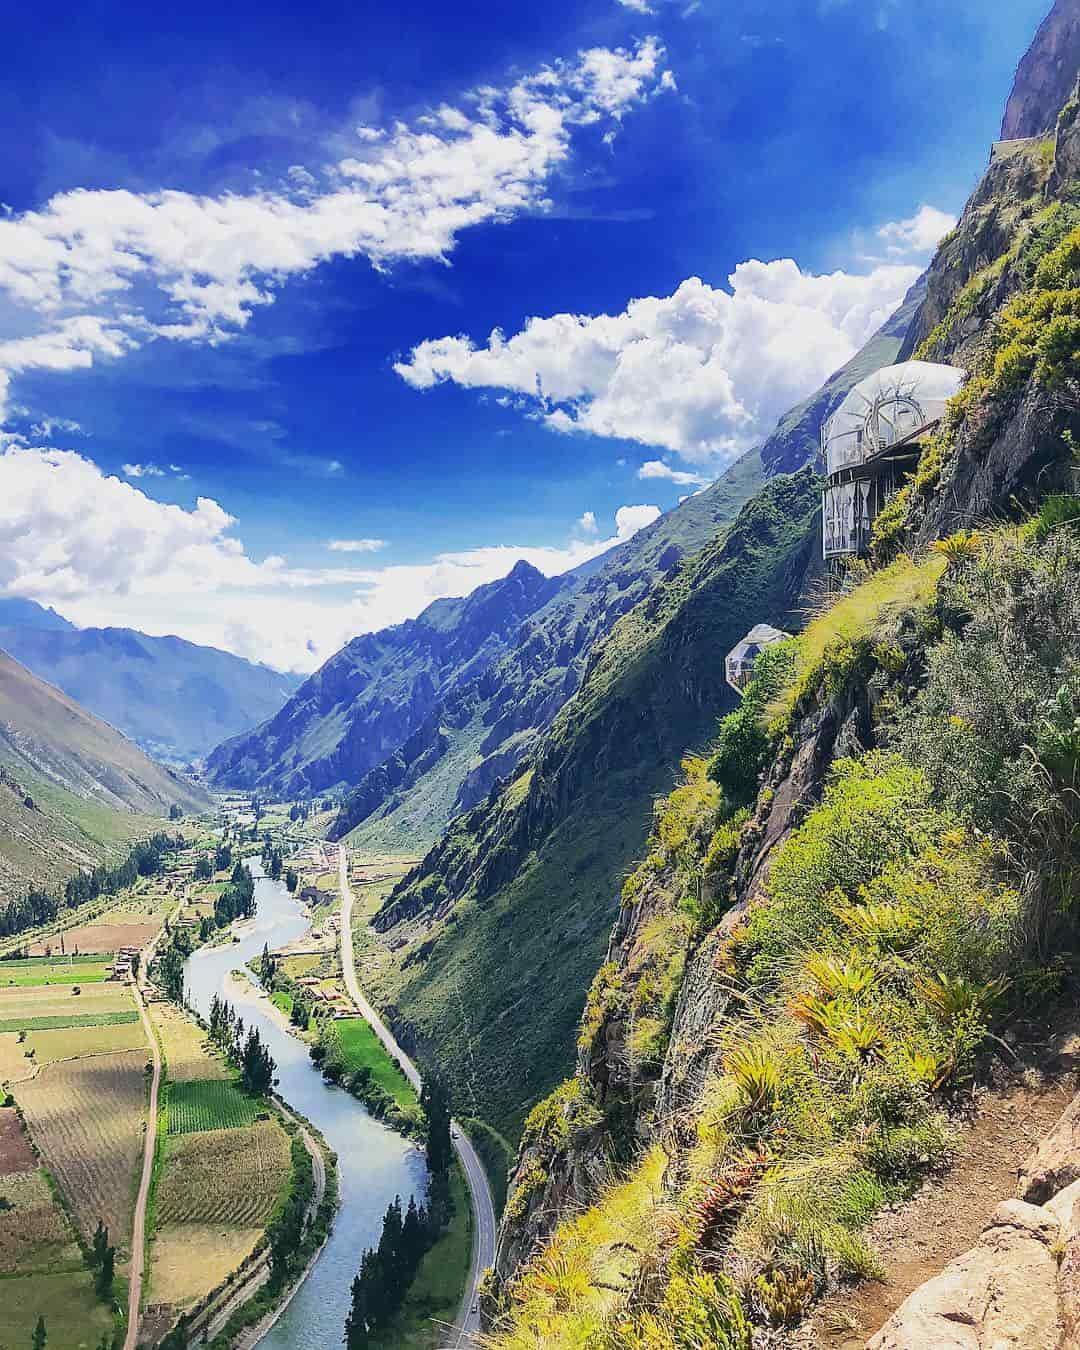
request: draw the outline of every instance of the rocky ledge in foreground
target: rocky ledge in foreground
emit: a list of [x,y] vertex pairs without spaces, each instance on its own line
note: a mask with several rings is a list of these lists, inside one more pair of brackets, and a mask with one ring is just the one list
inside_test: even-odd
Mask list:
[[1002,1201],[976,1245],[912,1293],[867,1345],[867,1350],[1028,1350],[1080,1350],[1080,1094],[1019,1171],[1018,1198]]

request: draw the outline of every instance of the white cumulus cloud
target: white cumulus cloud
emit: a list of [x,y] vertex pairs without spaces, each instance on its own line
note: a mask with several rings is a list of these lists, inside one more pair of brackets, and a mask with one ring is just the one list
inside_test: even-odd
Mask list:
[[881,264],[865,275],[806,273],[792,259],[742,262],[728,278],[729,289],[715,288],[695,277],[685,280],[671,296],[634,298],[620,314],[583,315],[567,313],[531,318],[511,337],[496,329],[482,345],[465,335],[429,339],[417,345],[393,368],[413,388],[425,390],[444,382],[507,392],[555,431],[627,439],[673,452],[694,463],[716,465],[759,442],[786,410],[804,398],[853,355],[894,310],[921,270],[915,265]]
[[655,505],[628,505],[617,511],[612,535],[572,540],[564,546],[501,544],[443,553],[427,561],[378,567],[302,567],[276,555],[254,559],[237,533],[238,520],[213,499],[199,496],[193,509],[154,500],[133,483],[104,473],[93,461],[75,452],[28,446],[12,439],[0,451],[0,595],[22,596],[53,606],[77,624],[131,626],[152,634],[175,634],[283,668],[311,669],[353,636],[412,618],[434,599],[466,594],[479,585],[506,575],[521,557],[551,576],[565,572],[631,537],[661,513]]
[[877,236],[884,244],[887,255],[892,258],[910,257],[914,255],[927,255],[933,252],[943,237],[956,226],[956,216],[924,203],[912,217],[898,221],[886,223],[877,230]]
[[583,129],[605,123],[609,133],[631,109],[672,84],[660,42],[648,37],[630,49],[595,48],[545,67],[504,88],[486,87],[463,96],[460,107],[444,106],[410,124],[397,123],[388,128],[358,128],[352,150],[328,166],[293,166],[280,188],[205,197],[174,189],[143,193],[120,190],[78,190],[57,194],[40,208],[0,218],[0,298],[7,300],[9,341],[0,342],[0,404],[11,376],[32,368],[71,369],[90,365],[97,355],[117,356],[154,338],[219,342],[246,325],[256,308],[272,303],[276,287],[332,258],[362,256],[377,268],[417,259],[446,261],[461,231],[546,206],[549,179],[569,158],[573,137]]
[[663,461],[651,460],[643,463],[637,471],[637,478],[644,480],[665,480],[680,486],[704,486],[710,481],[708,477],[698,473],[675,469]]

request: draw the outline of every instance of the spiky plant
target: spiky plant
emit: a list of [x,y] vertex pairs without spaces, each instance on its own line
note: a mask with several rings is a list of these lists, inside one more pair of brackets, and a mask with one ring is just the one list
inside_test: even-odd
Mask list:
[[931,545],[931,551],[944,558],[949,568],[956,568],[978,557],[982,549],[983,539],[980,532],[960,530],[947,538],[935,541]]
[[837,957],[820,953],[812,953],[805,961],[805,971],[817,985],[823,998],[828,999],[844,996],[856,999],[869,990],[875,983],[878,973],[874,966],[852,951],[846,960],[840,961]]
[[735,1084],[743,1103],[754,1115],[772,1110],[776,1104],[781,1082],[781,1068],[775,1053],[760,1040],[734,1049],[724,1059],[724,1070]]
[[973,1016],[981,1020],[989,1020],[1011,983],[1002,976],[983,983],[968,980],[962,976],[952,976],[940,973],[936,976],[918,976],[915,984],[921,998],[936,1018],[945,1026],[949,1026],[965,1018]]
[[754,1283],[756,1296],[766,1320],[773,1326],[789,1326],[801,1320],[813,1299],[815,1291],[815,1282],[812,1275],[797,1269],[788,1271],[778,1268],[758,1276]]

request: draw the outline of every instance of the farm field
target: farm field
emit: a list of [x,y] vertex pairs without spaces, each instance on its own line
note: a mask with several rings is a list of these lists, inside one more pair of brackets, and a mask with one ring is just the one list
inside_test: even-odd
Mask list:
[[[5,1178],[37,1169],[38,1163],[17,1111],[13,1108],[0,1109],[0,1178]],[[0,1181],[0,1193],[4,1193],[3,1188],[4,1182]]]
[[39,1313],[46,1316],[48,1343],[54,1350],[90,1350],[113,1323],[107,1308],[96,1297],[71,1225],[36,1159],[16,1110],[0,1109],[0,1192],[9,1207],[0,1212],[0,1338],[0,1345],[28,1346]]
[[155,1304],[167,1304],[179,1309],[190,1306],[223,1281],[251,1252],[262,1235],[262,1227],[243,1228],[217,1224],[182,1224],[163,1227],[155,1236],[151,1250],[151,1273],[148,1302]]
[[19,1043],[17,1033],[12,1032],[0,1035],[0,1083],[7,1087],[34,1076],[36,1069],[33,1062],[25,1056],[25,1045]]
[[145,1048],[44,1064],[37,1077],[16,1087],[16,1097],[46,1164],[61,1189],[85,1237],[91,1236],[99,1218],[107,1224],[117,1248],[125,1248],[129,1240],[134,1186],[141,1155],[143,1121],[145,1112],[145,1067],[150,1052]]
[[[149,919],[139,922],[97,922],[67,930],[64,935],[66,951],[79,955],[116,953],[123,946],[144,947],[160,928],[160,920]],[[55,954],[57,943],[55,938],[41,939],[31,947],[28,954],[32,957],[42,957]]]
[[102,982],[109,978],[110,968],[109,964],[94,957],[66,957],[40,958],[0,962],[0,990],[10,987],[29,987],[55,985],[78,985]]
[[[133,1001],[129,988],[119,981],[81,986],[69,985],[52,985],[0,987],[0,1020],[20,1021],[27,1018],[100,1016],[133,1010]],[[72,992],[77,986],[82,990],[78,996]]]
[[4,1298],[0,1301],[0,1344],[14,1347],[30,1345],[33,1332],[39,1314],[45,1315],[48,1350],[91,1350],[99,1344],[103,1334],[112,1335],[114,1328],[113,1318],[105,1304],[96,1297],[89,1271],[83,1270],[58,1273],[40,1273],[3,1279]]
[[217,1131],[253,1125],[260,1111],[265,1109],[255,1100],[247,1096],[231,1081],[219,1080],[191,1080],[170,1084],[168,1099],[168,1133],[172,1135],[203,1131]]
[[123,1051],[147,1050],[146,1034],[136,1014],[121,1024],[98,1025],[32,1030],[27,1037],[26,1047],[32,1049],[37,1063],[44,1065],[86,1056],[96,1056]]
[[14,1207],[0,1214],[0,1273],[5,1275],[61,1265],[82,1268],[82,1256],[66,1217],[54,1197],[42,1171],[36,1168],[31,1158],[30,1170],[4,1176],[0,1182],[0,1193]]
[[366,1021],[361,1017],[336,1020],[332,1025],[339,1040],[341,1058],[350,1073],[365,1067],[370,1070],[372,1080],[390,1094],[400,1106],[411,1106],[417,1104],[416,1094],[404,1076],[392,1062]]
[[139,1021],[138,1013],[132,1009],[114,1012],[62,1014],[0,1019],[0,1034],[22,1031],[45,1031],[61,1029],[75,1030],[90,1027],[109,1027],[135,1023]]
[[207,1040],[205,1030],[170,1003],[160,1002],[151,1005],[151,1017],[159,1035],[170,1081],[175,1084],[195,1080],[226,1079],[232,1076],[223,1058],[211,1054],[204,1048]]
[[164,1160],[156,1194],[155,1214],[162,1225],[187,1224],[234,1225],[260,1229],[269,1219],[290,1171],[289,1139],[275,1118],[246,1127],[170,1135],[166,1142]]

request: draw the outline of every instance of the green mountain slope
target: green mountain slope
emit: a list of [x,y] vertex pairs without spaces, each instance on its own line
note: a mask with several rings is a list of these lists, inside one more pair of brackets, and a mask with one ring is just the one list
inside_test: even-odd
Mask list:
[[102,857],[114,846],[150,831],[152,817],[159,822],[175,804],[187,812],[206,809],[211,801],[197,785],[148,759],[133,743],[7,656],[0,652],[0,894],[11,894],[31,882],[52,881]]
[[60,617],[29,602],[0,600],[0,648],[137,742],[149,754],[169,762],[185,764],[203,757],[226,736],[237,734],[276,712],[300,683],[299,677],[249,662],[226,652],[194,644],[173,636],[153,637],[128,629],[104,628],[76,629]]
[[602,955],[622,876],[646,837],[652,799],[668,782],[686,748],[707,739],[732,696],[724,684],[723,657],[754,620],[791,623],[790,608],[812,559],[820,482],[808,471],[774,480],[740,514],[729,531],[687,560],[619,621],[592,653],[579,691],[557,716],[521,775],[455,822],[419,868],[399,886],[373,921],[384,940],[369,940],[366,979],[399,1028],[421,1053],[435,1051],[469,1106],[508,1131],[516,1129],[531,1102],[569,1066],[583,991]]

